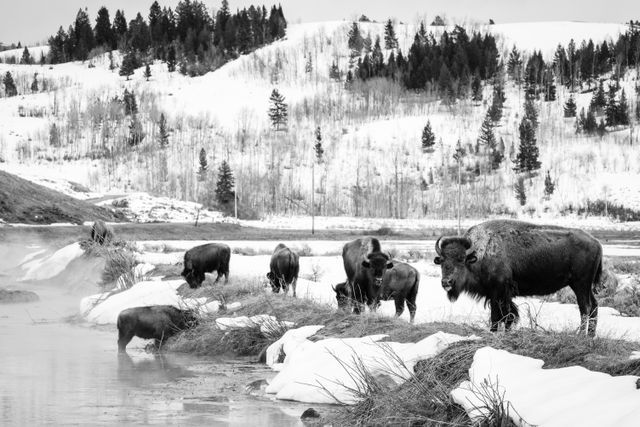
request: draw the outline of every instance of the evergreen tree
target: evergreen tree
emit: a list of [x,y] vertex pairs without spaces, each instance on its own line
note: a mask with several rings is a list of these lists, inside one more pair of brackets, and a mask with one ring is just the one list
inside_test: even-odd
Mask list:
[[234,187],[235,181],[231,169],[227,162],[223,160],[218,172],[218,177],[215,191],[216,195],[216,199],[220,205],[227,205],[234,200],[235,196]]
[[[364,39],[363,42],[363,49],[364,53],[371,53],[373,48],[373,43],[370,32]],[[359,55],[360,53],[356,51],[352,50],[355,54]]]
[[432,130],[431,126],[430,121],[428,121],[423,129],[421,141],[422,141],[422,149],[425,153],[429,152],[433,152],[435,144],[435,136]]
[[208,172],[208,164],[206,152],[204,148],[201,148],[199,155],[199,163],[198,178],[200,181],[204,181]]
[[74,33],[75,37],[73,55],[75,59],[84,61],[88,58],[88,54],[95,46],[95,38],[93,33],[93,29],[90,23],[89,17],[86,10],[79,9],[74,25]]
[[277,89],[273,89],[272,93],[270,97],[270,102],[271,106],[268,112],[268,115],[275,130],[280,130],[281,126],[286,128],[288,120],[288,107],[283,96],[279,92]]
[[15,83],[11,74],[8,70],[3,79],[3,83],[6,97],[10,97],[17,96],[17,89]]
[[34,61],[30,54],[30,53],[27,47],[25,45],[20,62],[22,64],[27,64],[25,65],[33,64]]
[[524,181],[524,179],[521,175],[517,180],[516,184],[514,186],[514,190],[516,199],[517,199],[521,206],[525,205],[527,200],[526,195],[526,189]]
[[161,148],[165,148],[168,147],[169,143],[169,134],[167,129],[166,120],[166,119],[163,113],[161,113],[159,123],[158,142]]
[[616,99],[616,90],[614,86],[610,85],[609,87],[607,103],[606,104],[605,112],[606,126],[616,126],[618,123],[619,111],[619,106]]
[[38,82],[37,77],[38,73],[34,73],[34,75],[32,83],[30,88],[32,93],[37,93],[39,88],[38,87]]
[[312,57],[310,53],[309,54],[308,52],[307,57],[305,64],[305,73],[307,74],[311,74],[313,71],[313,62]]
[[500,121],[502,117],[503,104],[500,100],[500,97],[494,93],[492,100],[492,103],[488,111],[489,116],[493,122],[496,126]]
[[123,94],[123,101],[124,105],[125,115],[134,115],[138,113],[137,101],[134,92],[129,92],[126,88]]
[[480,77],[478,73],[476,73],[473,78],[471,86],[472,92],[472,99],[474,102],[478,102],[482,101],[483,96],[482,91],[482,85]]
[[446,25],[443,19],[439,15],[435,17],[431,24],[431,26],[444,26]]
[[176,68],[176,52],[174,44],[172,43],[169,47],[167,55],[167,70],[170,72],[174,72]]
[[49,138],[49,142],[52,147],[59,147],[61,146],[60,141],[60,136],[59,131],[55,123],[52,123],[50,127]]
[[96,22],[94,29],[96,45],[105,47],[105,49],[110,50],[115,47],[115,37],[113,28],[111,23],[108,9],[103,6],[98,11]]
[[565,118],[572,117],[576,117],[577,110],[577,106],[574,99],[572,95],[571,95],[567,101],[564,106],[564,116]]
[[636,106],[635,113],[636,120],[640,122],[640,97],[638,97],[636,102]]
[[120,76],[126,76],[126,80],[129,80],[129,77],[134,74],[135,69],[137,68],[139,64],[136,54],[132,49],[123,57],[119,73]]
[[109,70],[112,71],[116,68],[112,51],[109,51],[108,55],[109,65]]
[[596,128],[596,133],[599,135],[597,136],[603,137],[606,132],[606,128],[605,123],[603,119],[600,119],[600,121]]
[[548,102],[549,101],[556,101],[556,86],[554,80],[553,74],[549,68],[545,73],[544,90],[544,100]]
[[520,53],[514,45],[510,53],[509,58],[507,64],[507,72],[508,76],[514,80],[518,84],[520,83],[522,76],[522,65],[523,65]]
[[538,159],[539,153],[538,148],[536,144],[535,129],[531,121],[524,117],[523,118],[519,126],[520,142],[519,151],[516,157],[514,171],[519,172],[531,172],[540,168],[541,165]]
[[152,74],[151,75],[151,70],[149,65],[148,62],[145,66],[144,76],[146,80],[147,81],[148,81]]
[[590,107],[587,112],[587,114],[583,122],[582,127],[583,131],[588,134],[592,134],[596,132],[598,125],[596,120],[595,111],[594,109]]
[[531,99],[526,99],[524,105],[524,118],[530,121],[535,130],[537,128],[539,123],[538,118],[538,112],[533,100]]
[[128,142],[131,147],[136,146],[140,144],[143,140],[145,136],[143,130],[141,122],[138,119],[136,114],[133,114],[131,118],[129,129],[129,133]]
[[337,61],[333,61],[331,66],[330,68],[329,75],[330,79],[337,81],[341,81],[341,74],[338,66],[336,62]]
[[316,161],[317,163],[321,163],[323,162],[323,158],[324,150],[322,146],[322,140],[321,129],[318,125],[315,132],[315,136],[316,142],[314,148],[316,157]]
[[606,107],[607,103],[604,90],[603,81],[601,80],[599,84],[598,89],[594,93],[590,105],[593,109],[594,108],[599,111]]
[[147,51],[151,45],[151,37],[148,25],[140,13],[139,12],[134,20],[130,21],[127,36],[128,43],[130,48],[137,50],[143,53],[147,52]]
[[491,158],[490,156],[491,164],[491,169],[494,170],[500,169],[499,168],[501,164],[504,159],[504,149],[502,149],[496,148],[491,151]]
[[548,170],[547,172],[544,183],[545,186],[544,191],[545,198],[549,199],[552,194],[553,194],[555,189],[555,185],[551,178],[550,173]]
[[624,89],[622,89],[620,99],[617,110],[617,123],[621,125],[627,126],[630,122],[629,117],[629,108],[626,96]]
[[478,139],[478,143],[483,145],[491,150],[495,150],[497,144],[495,136],[493,130],[493,124],[489,113],[488,111],[483,121]]
[[364,41],[357,23],[353,22],[352,26],[348,34],[348,46],[350,50],[358,53],[358,56],[362,50],[364,45]]
[[118,10],[116,12],[113,22],[113,31],[114,43],[113,48],[119,47],[121,49],[125,47],[128,28],[127,22],[123,11]]
[[385,25],[384,35],[385,45],[385,49],[393,49],[398,47],[398,42],[393,25],[391,19],[389,19]]

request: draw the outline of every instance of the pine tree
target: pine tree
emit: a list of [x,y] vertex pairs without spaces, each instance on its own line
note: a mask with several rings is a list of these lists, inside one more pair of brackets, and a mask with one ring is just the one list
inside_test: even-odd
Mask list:
[[482,91],[482,83],[480,77],[478,73],[475,73],[472,82],[471,86],[472,92],[472,99],[474,102],[478,102],[482,101],[483,96]]
[[630,124],[629,115],[629,108],[626,96],[624,89],[622,89],[617,111],[617,120],[618,124],[626,126]]
[[574,99],[572,95],[571,95],[567,101],[564,106],[564,117],[567,118],[572,117],[576,117],[577,110],[577,106]]
[[501,164],[504,159],[504,149],[502,149],[496,148],[491,151],[491,158],[490,156],[491,164],[491,169],[494,170],[500,169],[499,168]]
[[208,165],[206,152],[204,148],[201,148],[199,155],[199,163],[198,178],[200,181],[204,181],[206,177],[208,169]]
[[422,149],[424,153],[434,152],[435,136],[432,130],[431,126],[430,121],[427,121],[422,133]]
[[544,100],[548,102],[549,101],[556,101],[556,86],[554,80],[553,74],[549,68],[545,74],[545,79]]
[[393,49],[398,47],[398,42],[393,25],[391,19],[389,19],[385,25],[384,35],[385,45],[385,49]]
[[271,105],[269,110],[268,115],[275,130],[280,130],[281,126],[286,128],[288,120],[288,107],[283,96],[279,92],[277,89],[273,89],[272,93],[270,97],[270,103]]
[[536,107],[532,99],[526,99],[524,105],[524,118],[528,119],[531,123],[534,128],[537,128],[539,123],[538,118],[538,112]]
[[116,47],[124,46],[126,42],[126,37],[128,29],[127,22],[124,13],[119,8],[116,12],[113,22],[113,32],[115,48]]
[[113,28],[110,21],[109,12],[106,7],[102,6],[98,12],[94,29],[96,46],[104,46],[106,50],[110,50],[114,48],[116,42]]
[[507,72],[508,76],[514,80],[518,84],[520,83],[522,76],[522,65],[523,65],[520,53],[514,45],[510,53],[509,58],[507,64]]
[[478,139],[478,143],[483,145],[491,150],[495,150],[497,142],[493,130],[493,124],[489,113],[488,111],[483,121]]
[[149,65],[148,62],[145,66],[144,76],[146,80],[147,81],[148,81],[152,74],[151,75],[151,70]]
[[25,46],[23,51],[20,63],[28,65],[33,64],[34,61],[33,60],[27,47]]
[[519,178],[514,186],[515,196],[521,206],[525,205],[527,200],[526,195],[526,189],[524,181],[524,179],[521,175],[521,177],[517,177]]
[[169,47],[167,55],[167,70],[170,72],[174,72],[176,68],[176,52],[174,44],[172,43]]
[[123,58],[119,73],[120,76],[126,76],[126,80],[129,80],[129,77],[134,74],[134,70],[138,67],[138,61],[135,52],[131,49]]
[[143,140],[145,136],[144,133],[141,122],[138,119],[136,114],[133,114],[131,118],[129,129],[129,133],[128,142],[131,147],[136,146],[140,144]]
[[50,127],[49,136],[49,142],[52,147],[60,147],[60,136],[59,131],[55,123],[52,123]]
[[3,79],[3,83],[6,97],[10,97],[17,96],[17,89],[15,83],[11,74],[8,70]]
[[338,66],[336,62],[337,61],[333,61],[329,72],[329,78],[331,79],[339,82],[341,79],[341,74]]
[[551,178],[550,173],[548,170],[547,172],[544,183],[545,186],[544,191],[545,198],[549,199],[552,194],[553,194],[555,189],[555,185],[552,179]]
[[37,77],[38,73],[34,73],[34,75],[32,83],[30,88],[32,93],[37,93],[39,88],[38,87],[38,82]]
[[168,147],[169,143],[169,136],[166,123],[166,119],[163,113],[161,113],[159,123],[158,141],[161,148],[165,148]]
[[318,163],[322,163],[323,161],[324,150],[322,146],[322,138],[321,129],[319,126],[316,128],[315,135],[316,142],[314,148],[314,149],[316,157],[316,162]]
[[123,101],[124,105],[125,115],[134,115],[138,113],[138,109],[135,94],[133,91],[129,92],[126,88],[123,94]]
[[75,37],[73,49],[73,59],[85,61],[87,59],[90,51],[95,47],[95,39],[92,26],[91,25],[87,11],[80,9],[77,14],[73,28],[74,30]]
[[614,86],[610,84],[609,88],[608,95],[605,112],[606,126],[616,126],[618,123],[619,111],[618,113],[619,106],[616,99],[616,90]]
[[583,129],[585,133],[589,134],[593,134],[597,129],[598,125],[596,120],[595,111],[594,109],[590,107],[587,112],[583,125]]
[[109,51],[108,55],[109,65],[109,70],[112,71],[116,68],[112,51]]
[[541,165],[538,159],[539,155],[539,151],[536,144],[535,129],[531,121],[523,117],[519,127],[520,140],[519,151],[516,157],[514,171],[521,173],[524,172],[531,172],[540,168]]
[[636,106],[635,113],[636,120],[640,122],[640,97],[638,97],[636,102]]
[[595,91],[590,104],[591,107],[599,111],[606,107],[607,103],[603,83],[601,79],[598,89]]
[[216,199],[220,205],[227,205],[234,200],[235,195],[234,190],[234,177],[228,162],[223,160],[218,172],[218,177],[215,191],[216,195]]
[[348,45],[349,49],[353,52],[357,52],[358,56],[361,53],[364,46],[364,41],[357,23],[353,22],[352,26],[348,34]]

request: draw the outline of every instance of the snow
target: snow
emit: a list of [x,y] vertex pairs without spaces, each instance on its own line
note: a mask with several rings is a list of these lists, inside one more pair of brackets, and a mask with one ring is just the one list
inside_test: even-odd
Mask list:
[[[282,344],[282,348],[288,351],[279,372],[264,391],[269,394],[275,394],[276,399],[293,400],[310,403],[338,403],[353,404],[359,400],[358,390],[364,390],[363,377],[364,372],[373,376],[384,375],[391,377],[396,383],[402,383],[414,373],[413,369],[417,361],[432,357],[455,342],[474,338],[439,332],[416,343],[378,342],[387,335],[375,335],[358,338],[349,338],[341,339],[331,338],[313,342],[299,338],[313,330],[309,329],[297,335],[292,333]],[[276,354],[281,344],[273,343],[270,354]]]
[[497,350],[490,347],[484,347],[475,353],[473,363],[469,371],[470,381],[466,381],[451,392],[454,401],[464,407],[472,419],[476,421],[488,415],[490,396],[502,396],[504,402],[503,407],[508,410],[509,417],[519,426],[559,427],[568,425],[595,426],[637,426],[640,418],[640,391],[636,386],[639,376],[619,376],[615,377],[576,366],[556,369],[543,369],[544,361],[512,354],[503,350]]
[[35,256],[32,254],[30,258],[20,266],[24,272],[23,276],[19,279],[20,281],[35,280],[45,280],[56,276],[67,268],[70,262],[84,254],[84,250],[80,247],[79,243],[73,243],[58,250],[52,254],[41,256],[43,251],[38,251]]
[[194,309],[202,313],[216,312],[221,304],[217,301],[207,302],[207,298],[183,298],[177,294],[177,289],[186,282],[182,280],[170,280],[168,281],[146,281],[138,283],[126,290],[118,293],[104,293],[83,298],[80,303],[80,311],[89,322],[97,324],[116,324],[119,313],[123,310],[134,307],[156,305],[170,305],[182,309]]
[[298,346],[302,345],[306,340],[308,338],[316,333],[321,329],[324,328],[324,325],[310,325],[288,330],[282,337],[268,347],[266,353],[266,364],[275,370],[279,371],[282,365],[278,361],[282,355],[292,354]]
[[275,328],[285,327],[286,328],[293,326],[293,322],[283,321],[278,321],[278,319],[270,315],[256,315],[249,317],[245,316],[229,317],[220,317],[215,320],[216,324],[220,330],[224,331],[232,329],[250,328],[255,326],[259,326],[262,333],[267,335]]

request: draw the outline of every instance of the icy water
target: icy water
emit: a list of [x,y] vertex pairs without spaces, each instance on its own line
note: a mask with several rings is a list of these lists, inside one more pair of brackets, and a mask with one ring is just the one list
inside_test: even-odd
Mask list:
[[[244,388],[249,382],[274,376],[264,366],[240,361],[213,360],[173,354],[155,355],[143,352],[144,341],[133,339],[128,348],[128,356],[118,356],[115,326],[101,329],[68,322],[65,317],[77,311],[78,297],[57,293],[45,287],[30,288],[40,294],[40,302],[21,304],[0,304],[0,425],[15,426],[58,425],[155,425],[286,426],[302,425],[298,418],[308,405],[274,401],[247,393]],[[0,287],[5,284],[0,276]]]

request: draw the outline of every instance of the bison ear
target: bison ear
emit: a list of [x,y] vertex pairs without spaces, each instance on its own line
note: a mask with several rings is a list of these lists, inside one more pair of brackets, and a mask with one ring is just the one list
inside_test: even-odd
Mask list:
[[370,264],[367,260],[363,260],[362,262],[362,266],[366,268],[369,268],[370,266]]
[[477,257],[476,257],[475,253],[470,253],[472,254],[467,255],[465,262],[468,265],[475,263],[477,261]]
[[386,264],[386,268],[388,269],[392,269],[394,264],[392,263],[394,262],[389,262]]
[[442,258],[440,256],[436,256],[434,259],[434,263],[438,265],[442,264]]

